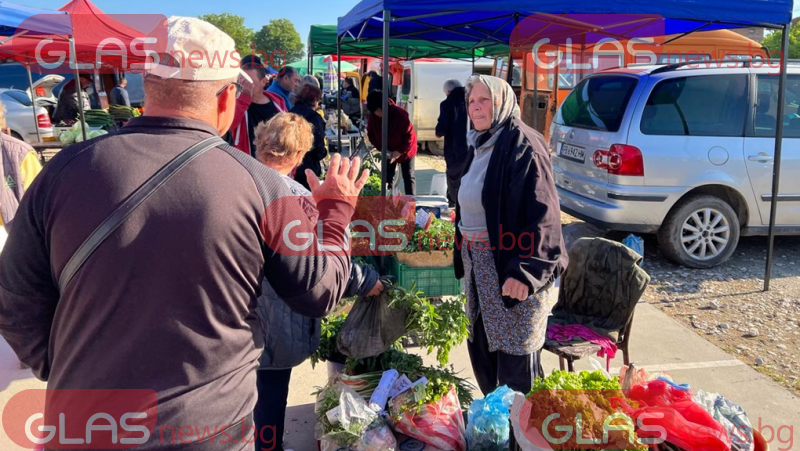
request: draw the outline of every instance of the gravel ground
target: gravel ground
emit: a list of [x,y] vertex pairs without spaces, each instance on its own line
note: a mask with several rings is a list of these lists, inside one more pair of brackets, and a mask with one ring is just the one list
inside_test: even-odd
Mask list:
[[[796,394],[800,394],[800,299],[800,237],[777,237],[771,291],[767,293],[763,292],[767,237],[742,237],[736,252],[728,262],[719,267],[707,270],[690,269],[673,264],[660,254],[655,236],[645,236],[645,255],[643,266],[652,278],[643,299],[682,323],[712,343],[770,377]],[[567,239],[573,239],[578,236],[603,236],[603,232],[563,213],[562,221]],[[609,238],[621,239],[625,234],[614,233]]]
[[[770,377],[796,394],[800,394],[800,237],[776,237],[771,292],[763,292],[767,237],[745,237],[741,239],[736,252],[728,262],[716,268],[705,270],[685,268],[669,262],[659,251],[656,236],[644,236],[645,244],[644,268],[651,275],[651,282],[643,298],[712,343]],[[562,214],[565,238],[568,242],[580,236],[604,236],[620,240],[627,234],[617,233],[608,234],[566,214]],[[421,152],[417,158],[440,171],[445,169],[444,159]]]

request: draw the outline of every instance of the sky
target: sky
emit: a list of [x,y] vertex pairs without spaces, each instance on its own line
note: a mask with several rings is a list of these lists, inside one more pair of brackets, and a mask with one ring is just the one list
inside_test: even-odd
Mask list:
[[[272,19],[287,18],[293,22],[304,44],[307,40],[310,26],[317,24],[336,24],[337,18],[345,15],[359,0],[270,0],[262,2],[251,0],[227,2],[216,0],[89,0],[107,14],[154,14],[192,16],[196,17],[203,14],[227,12],[245,17],[247,26],[257,31]],[[68,0],[12,0],[13,2],[29,6],[50,9],[57,9],[65,4]]]
[[[337,18],[346,14],[360,0],[270,0],[263,2],[261,7],[256,7],[260,2],[252,0],[225,2],[217,0],[166,0],[90,0],[107,14],[127,14],[142,13],[170,15],[196,16],[209,13],[218,13],[227,12],[245,17],[247,26],[257,31],[271,19],[286,18],[292,21],[299,33],[304,44],[306,43],[310,26],[316,24],[336,24]],[[12,0],[25,5],[50,9],[57,9],[69,0]],[[793,12],[793,16],[800,16],[800,7],[796,7]]]

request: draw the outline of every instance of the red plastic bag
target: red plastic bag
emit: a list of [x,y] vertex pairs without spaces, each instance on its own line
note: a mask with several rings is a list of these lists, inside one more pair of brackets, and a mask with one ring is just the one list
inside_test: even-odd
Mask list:
[[453,386],[450,391],[437,402],[423,406],[420,410],[411,410],[403,413],[398,417],[393,415],[392,424],[395,431],[437,448],[445,450],[460,451],[467,451],[465,424],[459,400]]
[[663,380],[651,380],[639,385],[633,386],[625,395],[630,399],[637,401],[640,405],[644,404],[648,406],[669,406],[677,402],[692,401],[692,395],[691,391],[678,390]]
[[[731,440],[723,426],[715,420],[699,405],[693,401],[683,401],[666,406],[647,406],[637,409],[633,408],[620,398],[610,398],[611,406],[619,406],[635,422],[637,436],[641,439],[661,439],[687,451],[731,451]],[[660,430],[653,430],[660,427],[666,432],[665,437]]]

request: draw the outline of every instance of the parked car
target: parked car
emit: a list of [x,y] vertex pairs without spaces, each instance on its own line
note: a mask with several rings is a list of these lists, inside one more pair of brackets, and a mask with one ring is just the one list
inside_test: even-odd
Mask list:
[[[580,82],[559,109],[551,129],[550,141],[555,179],[562,209],[573,216],[612,230],[657,234],[661,251],[674,262],[694,268],[709,268],[725,262],[736,249],[740,236],[763,235],[768,231],[776,122],[778,80],[775,67],[716,67],[712,62],[711,67],[650,66],[637,73],[612,70],[593,75]],[[781,185],[776,223],[780,234],[800,233],[800,68],[790,64],[787,88]]]
[[35,120],[30,98],[26,92],[14,89],[0,89],[0,100],[6,109],[6,123],[11,135],[16,138],[29,143],[40,142],[37,138],[36,127],[34,120],[37,121],[39,128],[39,135],[41,139],[54,137],[54,131],[47,110],[41,106],[37,106]]
[[47,109],[49,114],[53,112],[57,103],[57,94],[56,87],[65,80],[65,77],[55,74],[42,74],[31,72],[31,78],[33,82],[33,93],[31,93],[26,69],[21,64],[13,62],[0,64],[0,88],[13,89],[25,91],[30,98],[35,94],[37,106],[41,106]]

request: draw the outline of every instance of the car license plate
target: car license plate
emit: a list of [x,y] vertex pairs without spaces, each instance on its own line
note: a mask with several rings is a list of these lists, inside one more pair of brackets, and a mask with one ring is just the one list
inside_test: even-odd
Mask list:
[[559,155],[562,157],[571,160],[583,163],[585,160],[585,149],[575,146],[563,143]]

